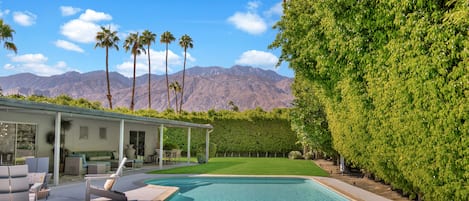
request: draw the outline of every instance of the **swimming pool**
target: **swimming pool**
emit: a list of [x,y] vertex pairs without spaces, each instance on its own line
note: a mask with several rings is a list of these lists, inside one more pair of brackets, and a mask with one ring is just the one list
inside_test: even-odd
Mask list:
[[150,184],[168,186],[176,186],[180,188],[178,193],[170,197],[168,201],[287,201],[329,201],[344,201],[349,200],[342,196],[310,179],[297,178],[257,177],[177,177],[175,178],[167,178],[150,180],[145,183]]

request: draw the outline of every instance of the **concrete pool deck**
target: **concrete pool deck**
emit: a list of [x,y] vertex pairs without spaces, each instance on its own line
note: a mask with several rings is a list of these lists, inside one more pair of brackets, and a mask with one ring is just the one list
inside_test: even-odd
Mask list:
[[[290,177],[294,177],[309,178],[313,179],[354,200],[367,201],[388,201],[391,200],[383,197],[333,178],[325,177],[315,177],[293,176],[287,176]],[[144,180],[163,178],[182,176],[197,176],[195,175],[178,175],[156,174],[148,174],[140,172],[134,172],[120,177],[115,184],[113,189],[122,192],[129,191],[146,186]],[[81,201],[85,199],[85,182],[75,182],[72,183],[51,187],[50,195],[47,200],[52,201],[62,201],[66,200],[75,201]],[[104,180],[94,185],[104,185]],[[165,189],[159,189],[160,193],[165,193]],[[226,174],[221,176],[227,176]]]

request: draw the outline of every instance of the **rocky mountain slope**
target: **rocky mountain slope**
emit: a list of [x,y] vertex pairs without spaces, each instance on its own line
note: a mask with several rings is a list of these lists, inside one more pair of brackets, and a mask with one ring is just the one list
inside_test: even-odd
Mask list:
[[[251,109],[258,107],[268,110],[276,108],[290,107],[293,97],[290,90],[291,78],[280,76],[276,72],[262,69],[242,66],[235,66],[230,68],[214,67],[193,67],[186,70],[186,78],[183,110],[190,111],[205,111],[211,109],[230,109],[228,102],[232,101],[240,110]],[[53,97],[64,93],[75,98],[82,97],[92,101],[100,101],[106,108],[108,104],[106,97],[106,80],[104,71],[95,71],[86,73],[70,72],[64,74],[47,77],[38,76],[28,73],[17,74],[0,78],[0,84],[4,94],[41,95]],[[110,76],[114,107],[129,107],[133,80],[113,71]],[[152,108],[160,111],[165,110],[167,106],[166,83],[164,75],[152,75]],[[147,75],[137,76],[135,100],[137,108],[148,108],[148,96]],[[182,71],[169,76],[170,82],[177,81],[182,85]],[[174,92],[170,90],[171,96],[171,106],[174,107]]]

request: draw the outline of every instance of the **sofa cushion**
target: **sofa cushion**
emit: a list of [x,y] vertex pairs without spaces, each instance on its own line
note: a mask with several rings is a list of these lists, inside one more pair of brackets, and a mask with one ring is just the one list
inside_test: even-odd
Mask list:
[[93,157],[89,157],[90,162],[91,161],[106,160],[111,160],[111,156],[91,156]]

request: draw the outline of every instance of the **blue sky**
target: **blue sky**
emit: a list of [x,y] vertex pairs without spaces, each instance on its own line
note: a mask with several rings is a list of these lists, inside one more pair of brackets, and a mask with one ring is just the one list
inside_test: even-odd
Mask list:
[[[105,69],[105,48],[94,48],[96,32],[100,30],[99,26],[105,26],[117,31],[120,38],[119,51],[110,48],[109,57],[110,71],[116,71],[128,77],[132,76],[133,60],[131,54],[122,48],[123,42],[129,33],[141,32],[146,29],[158,35],[157,39],[151,48],[152,66],[152,74],[164,74],[165,62],[165,45],[159,42],[161,33],[169,30],[177,40],[169,45],[169,74],[182,70],[184,54],[178,42],[181,35],[188,34],[193,40],[194,48],[188,50],[188,60],[187,67],[198,66],[215,66],[230,67],[234,65],[246,65],[273,70],[284,76],[293,77],[293,72],[286,63],[276,69],[275,65],[281,50],[270,50],[266,47],[273,41],[277,32],[272,27],[282,14],[281,0],[237,1],[203,0],[138,0],[134,1],[112,0],[32,0],[16,1],[0,1],[0,17],[16,31],[13,40],[18,49],[17,55],[1,47],[0,52],[0,76],[28,72],[43,76],[57,75],[70,71],[87,72]],[[147,73],[147,55],[143,54],[138,57],[137,76]]]

